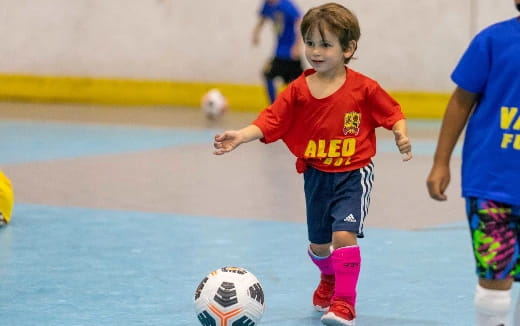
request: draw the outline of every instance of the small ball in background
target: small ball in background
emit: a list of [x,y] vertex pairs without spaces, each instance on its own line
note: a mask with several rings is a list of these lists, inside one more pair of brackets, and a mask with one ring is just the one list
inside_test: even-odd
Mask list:
[[222,116],[228,109],[228,104],[227,100],[221,92],[217,89],[210,89],[201,99],[201,108],[206,118],[211,120],[215,120]]

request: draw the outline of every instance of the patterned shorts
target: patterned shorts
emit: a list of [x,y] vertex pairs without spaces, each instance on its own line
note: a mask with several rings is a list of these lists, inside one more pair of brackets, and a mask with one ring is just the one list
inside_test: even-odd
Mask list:
[[520,282],[520,206],[510,205],[499,202],[472,197],[466,198],[466,209],[473,245],[474,254],[476,262],[476,273],[479,278],[488,279],[505,279],[511,277]]

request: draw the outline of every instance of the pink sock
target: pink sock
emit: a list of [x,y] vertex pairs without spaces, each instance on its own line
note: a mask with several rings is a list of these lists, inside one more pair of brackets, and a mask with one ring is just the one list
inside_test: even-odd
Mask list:
[[334,274],[334,270],[332,262],[332,256],[330,255],[326,257],[320,257],[314,254],[309,247],[308,252],[308,254],[311,259],[316,266],[320,269],[321,273],[326,275],[330,275]]
[[342,247],[334,250],[331,256],[333,268],[335,272],[335,277],[336,281],[335,286],[335,293],[333,298],[342,298],[354,307],[356,300],[356,289],[360,271],[361,259],[360,250],[359,246],[350,246],[348,247]]

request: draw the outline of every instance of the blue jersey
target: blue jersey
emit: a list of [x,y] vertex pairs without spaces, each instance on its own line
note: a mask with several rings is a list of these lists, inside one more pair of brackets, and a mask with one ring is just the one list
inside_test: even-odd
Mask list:
[[463,150],[462,171],[462,193],[463,197],[474,196],[520,206],[520,22],[518,17],[492,25],[480,32],[472,41],[452,74],[452,79],[460,88],[478,94],[478,102],[469,120],[466,130]]
[[277,40],[277,44],[275,52],[275,57],[283,59],[291,59],[291,49],[296,41],[299,33],[296,29],[295,23],[301,16],[299,9],[289,0],[280,0],[277,4],[273,5],[265,2],[260,11],[260,15],[273,21],[275,28]]

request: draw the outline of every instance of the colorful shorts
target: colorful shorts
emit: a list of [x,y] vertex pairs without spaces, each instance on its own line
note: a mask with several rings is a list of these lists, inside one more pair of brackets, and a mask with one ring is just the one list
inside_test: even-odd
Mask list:
[[499,202],[472,197],[466,198],[466,210],[473,244],[473,248],[476,262],[476,273],[479,278],[488,279],[505,279],[511,277],[520,282],[520,206],[511,205]]

